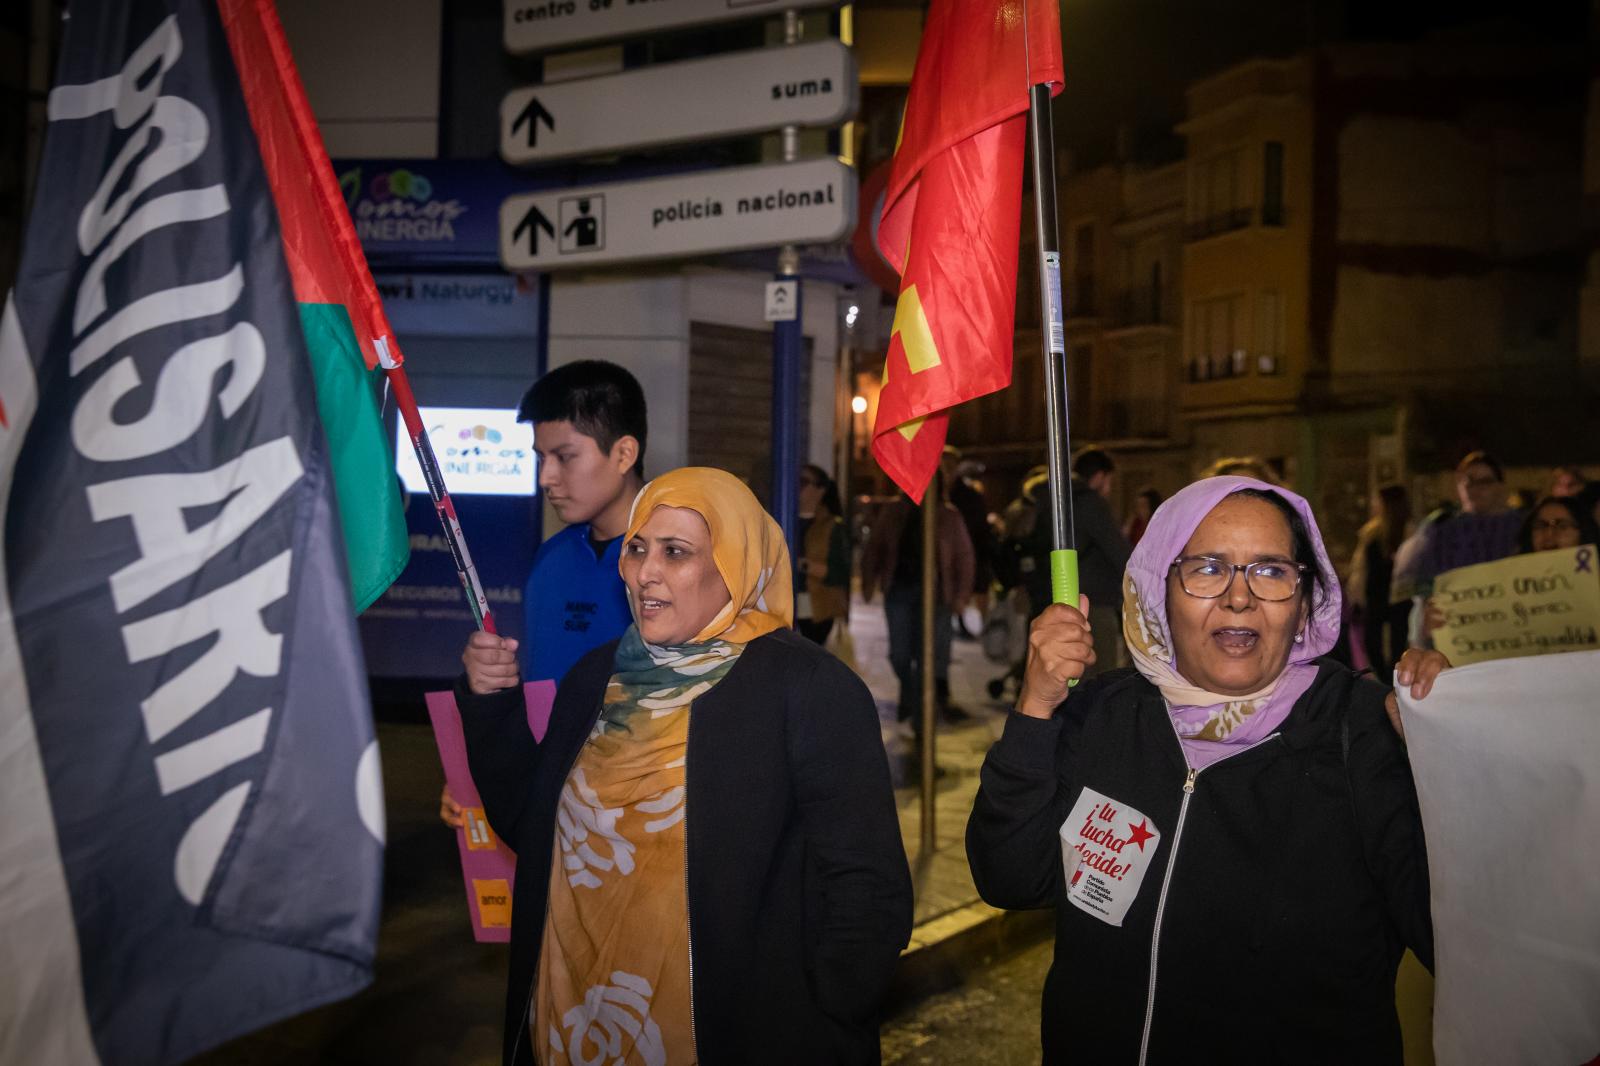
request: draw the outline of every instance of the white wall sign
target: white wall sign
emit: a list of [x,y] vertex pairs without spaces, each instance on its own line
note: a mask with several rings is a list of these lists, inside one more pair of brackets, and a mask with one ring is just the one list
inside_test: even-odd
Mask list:
[[504,47],[512,53],[526,54],[617,38],[717,22],[763,17],[778,14],[784,10],[837,6],[840,0],[503,0]]
[[839,41],[827,40],[646,67],[623,73],[518,89],[504,96],[500,111],[500,153],[508,163],[523,164],[754,133],[790,125],[824,127],[842,122],[855,112],[858,80],[851,50]]
[[[484,408],[419,407],[419,413],[444,477],[446,488],[454,495],[533,495],[538,479],[531,424],[516,422],[516,410]],[[403,422],[397,426],[396,451],[396,470],[409,493],[427,493],[428,488]]]
[[800,243],[837,241],[855,224],[856,173],[834,158],[721,169],[643,181],[558,190],[509,197],[500,208],[501,263],[510,271],[548,271]]
[[773,281],[766,284],[765,297],[765,320],[769,322],[793,321],[798,317],[799,281]]

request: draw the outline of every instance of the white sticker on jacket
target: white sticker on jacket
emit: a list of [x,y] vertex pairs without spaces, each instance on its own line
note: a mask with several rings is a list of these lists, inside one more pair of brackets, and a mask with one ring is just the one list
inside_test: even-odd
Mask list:
[[1145,814],[1085,787],[1059,831],[1068,899],[1074,906],[1118,928],[1135,898],[1160,842],[1160,832]]

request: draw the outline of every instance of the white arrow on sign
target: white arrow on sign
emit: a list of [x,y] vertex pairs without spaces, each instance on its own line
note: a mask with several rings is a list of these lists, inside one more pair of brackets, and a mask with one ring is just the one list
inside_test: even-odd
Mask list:
[[635,261],[681,257],[793,243],[829,242],[842,238],[855,223],[856,173],[834,158],[719,169],[664,178],[511,196],[500,205],[500,251],[502,264],[510,271],[547,271]]
[[515,54],[526,54],[653,32],[719,22],[768,16],[787,10],[837,6],[842,0],[503,0],[503,34],[506,49]]
[[522,164],[761,132],[790,125],[826,128],[853,115],[857,100],[856,66],[850,49],[839,41],[828,40],[735,53],[516,90],[503,97],[500,112],[500,152],[507,163]]

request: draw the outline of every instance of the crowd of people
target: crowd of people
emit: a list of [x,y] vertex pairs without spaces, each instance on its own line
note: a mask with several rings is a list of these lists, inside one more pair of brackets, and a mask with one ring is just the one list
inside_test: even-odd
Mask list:
[[[1457,468],[1458,505],[1413,523],[1404,491],[1383,489],[1345,576],[1328,555],[1311,506],[1252,460],[1230,460],[1166,499],[1142,491],[1123,523],[1112,514],[1115,460],[1092,448],[1074,458],[1071,488],[1083,597],[1076,605],[1049,602],[1049,474],[1036,470],[1001,514],[990,515],[971,464],[952,454],[933,486],[935,544],[924,544],[920,510],[903,497],[874,517],[859,563],[861,595],[883,603],[902,716],[915,729],[925,679],[948,713],[950,644],[964,610],[1017,619],[1015,664],[990,690],[1012,708],[986,761],[966,834],[967,856],[980,894],[995,907],[1056,909],[1056,961],[1042,990],[1045,1061],[1202,1061],[1401,1062],[1393,980],[1403,950],[1433,960],[1425,841],[1390,678],[1422,700],[1449,660],[1426,647],[1431,581],[1449,567],[1595,539],[1594,488],[1570,469],[1530,508],[1511,507],[1495,459],[1475,452]],[[473,776],[492,827],[517,853],[504,1049],[505,1063],[877,1062],[877,1009],[911,930],[912,886],[873,697],[828,648],[850,610],[852,550],[837,489],[821,467],[802,469],[796,552],[744,483],[725,471],[685,467],[646,481],[646,398],[631,374],[607,362],[562,366],[536,383],[521,406],[540,456],[540,489],[568,527],[542,545],[530,574],[522,639],[473,633],[456,688]],[[536,743],[525,721],[522,680],[559,681],[546,735]],[[921,662],[922,563],[934,551],[934,662]],[[1250,1025],[1217,1024],[1218,1001],[1232,990],[1250,999]],[[461,811],[446,789],[440,817],[459,826]]]

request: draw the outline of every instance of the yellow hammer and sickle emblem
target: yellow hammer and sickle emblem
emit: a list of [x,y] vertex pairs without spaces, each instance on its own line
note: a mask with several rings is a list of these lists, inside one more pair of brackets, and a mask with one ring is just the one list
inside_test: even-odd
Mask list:
[[[916,287],[913,283],[901,293],[897,301],[891,332],[891,340],[896,333],[901,336],[909,368],[914,375],[941,364],[941,359]],[[916,418],[896,428],[907,441],[913,441],[926,418]],[[886,385],[889,378],[889,367],[886,359],[883,381]]]

